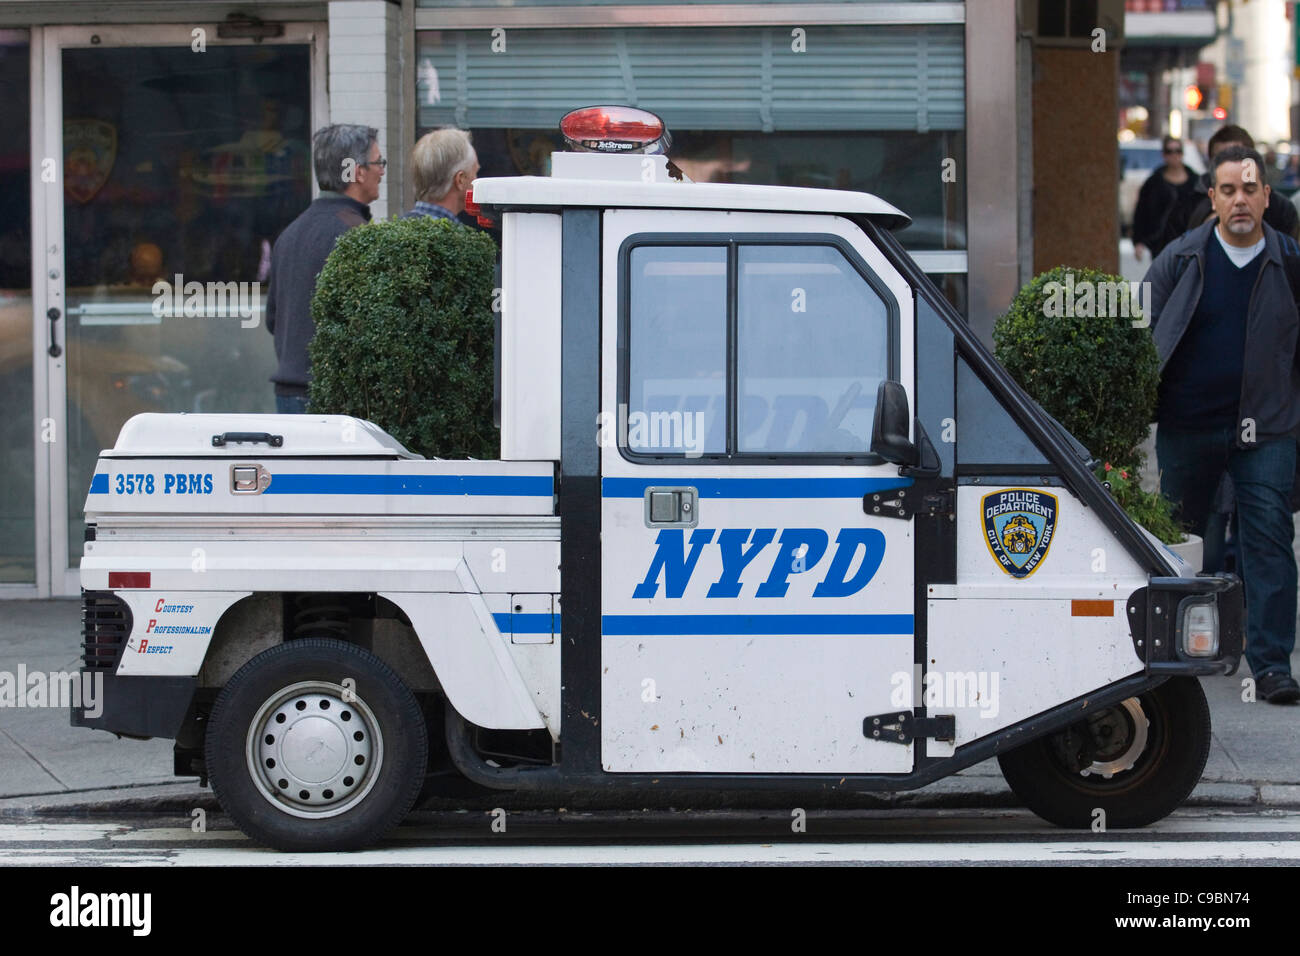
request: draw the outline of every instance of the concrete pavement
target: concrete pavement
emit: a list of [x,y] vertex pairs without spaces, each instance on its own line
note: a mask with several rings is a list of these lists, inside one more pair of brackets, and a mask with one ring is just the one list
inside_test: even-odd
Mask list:
[[[217,808],[210,790],[199,788],[197,780],[173,778],[171,740],[121,740],[106,732],[71,727],[66,708],[0,708],[0,815],[19,816],[44,812],[139,811],[187,813],[195,807]],[[1237,676],[1202,680],[1213,716],[1213,748],[1201,783],[1188,802],[1193,806],[1300,806],[1300,707],[1241,701],[1244,666]],[[8,601],[0,604],[0,671],[16,673],[20,664],[28,671],[78,671],[80,650],[80,606],[76,600]],[[837,795],[825,803],[840,806],[903,806],[921,808],[998,807],[1019,805],[1001,777],[996,761],[990,760],[921,790],[895,794]],[[502,795],[490,794],[434,804],[470,808],[501,803]],[[691,804],[703,807],[709,798],[696,794]],[[767,794],[764,804],[782,800],[780,795]],[[1300,674],[1300,655],[1293,659],[1293,670]]]

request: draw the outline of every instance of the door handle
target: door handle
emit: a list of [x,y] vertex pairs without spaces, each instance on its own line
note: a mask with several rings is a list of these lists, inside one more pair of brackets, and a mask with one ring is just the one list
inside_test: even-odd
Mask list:
[[645,490],[645,521],[647,527],[695,527],[698,523],[698,493],[695,487],[674,486],[676,487],[650,487]]
[[49,339],[50,343],[47,350],[50,357],[56,358],[60,356],[63,350],[57,342],[57,328],[56,324],[61,316],[61,311],[56,307],[50,307],[47,312],[47,316],[49,323]]
[[284,441],[283,436],[262,432],[228,432],[218,435],[213,435],[211,441],[212,447],[223,447],[229,443],[264,443],[274,447],[281,447]]

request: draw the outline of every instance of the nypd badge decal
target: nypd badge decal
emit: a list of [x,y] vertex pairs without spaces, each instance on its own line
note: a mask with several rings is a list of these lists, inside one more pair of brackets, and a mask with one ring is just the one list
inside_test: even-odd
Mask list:
[[982,498],[982,511],[986,542],[992,555],[1005,572],[1018,579],[1026,578],[1036,570],[1045,558],[1055,532],[1058,509],[1057,497],[1045,492],[1027,489],[1008,489],[986,495]]

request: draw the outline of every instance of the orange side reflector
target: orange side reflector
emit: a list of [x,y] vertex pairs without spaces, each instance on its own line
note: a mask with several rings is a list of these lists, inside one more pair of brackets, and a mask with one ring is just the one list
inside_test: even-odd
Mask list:
[[1114,613],[1114,600],[1072,600],[1072,616],[1079,617],[1112,617]]

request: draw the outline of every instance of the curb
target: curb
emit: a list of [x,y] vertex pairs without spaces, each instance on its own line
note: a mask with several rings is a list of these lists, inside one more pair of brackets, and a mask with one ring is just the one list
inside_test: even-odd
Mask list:
[[80,791],[65,791],[0,798],[0,819],[9,820],[62,815],[72,816],[96,814],[178,814],[188,818],[192,810],[200,808],[210,813],[222,812],[211,789],[199,789],[196,783],[130,786]]

